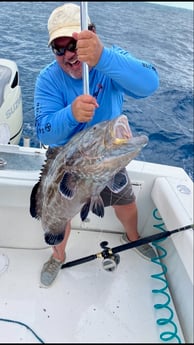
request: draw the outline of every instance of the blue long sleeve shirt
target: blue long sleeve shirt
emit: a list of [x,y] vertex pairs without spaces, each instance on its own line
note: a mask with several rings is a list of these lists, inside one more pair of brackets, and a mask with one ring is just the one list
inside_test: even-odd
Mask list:
[[125,94],[137,99],[146,97],[152,94],[159,86],[159,79],[156,69],[149,63],[137,59],[124,50],[117,46],[110,48],[104,48],[99,61],[97,65],[90,70],[89,75],[89,93],[95,97],[100,107],[96,109],[92,120],[86,123],[81,123],[76,120],[73,115],[71,105],[75,98],[83,93],[83,79],[74,79],[63,71],[55,60],[41,71],[36,81],[34,98],[35,118],[35,124],[38,138],[42,144],[48,145],[52,147],[63,145],[70,140],[73,135],[82,130],[99,122],[112,119],[122,114],[122,108]]

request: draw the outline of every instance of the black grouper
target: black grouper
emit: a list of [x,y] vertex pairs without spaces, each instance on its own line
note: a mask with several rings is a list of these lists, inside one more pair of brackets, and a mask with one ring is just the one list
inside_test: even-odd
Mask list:
[[90,210],[99,217],[104,217],[104,205],[100,194],[106,186],[112,191],[116,193],[120,191],[126,186],[128,179],[126,170],[124,169],[131,160],[138,155],[142,148],[148,144],[148,137],[144,135],[133,137],[129,126],[127,117],[123,114],[114,119],[99,123],[74,135],[68,143],[63,146],[57,147],[51,149],[52,154],[48,154],[46,162],[42,168],[40,178],[33,188],[31,193],[30,202],[30,212],[31,216],[41,220],[42,227],[45,234],[45,241],[50,245],[54,245],[58,244],[63,240],[67,221],[71,220],[74,216],[80,212],[81,219],[85,220]]

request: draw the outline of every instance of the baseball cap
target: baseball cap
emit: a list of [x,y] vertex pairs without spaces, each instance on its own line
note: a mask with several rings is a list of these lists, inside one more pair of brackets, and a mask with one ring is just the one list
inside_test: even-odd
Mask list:
[[[48,47],[54,39],[61,37],[71,37],[74,31],[75,32],[80,32],[81,30],[80,10],[80,6],[77,5],[72,3],[67,3],[54,9],[50,16],[48,20],[48,26],[49,38]],[[91,24],[90,19],[88,16],[88,24]]]

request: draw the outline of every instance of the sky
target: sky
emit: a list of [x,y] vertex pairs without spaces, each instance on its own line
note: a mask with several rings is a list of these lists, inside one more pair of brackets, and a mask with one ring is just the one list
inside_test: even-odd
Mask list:
[[157,2],[149,2],[152,3],[159,4],[168,6],[172,6],[182,8],[193,10],[194,4],[194,2],[193,1],[183,2],[169,2],[163,1],[165,2],[161,2],[155,1]]

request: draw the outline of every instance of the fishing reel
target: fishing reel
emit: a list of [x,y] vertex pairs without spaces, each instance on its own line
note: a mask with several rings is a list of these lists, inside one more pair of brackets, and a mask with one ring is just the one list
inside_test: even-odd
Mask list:
[[106,241],[104,241],[100,243],[101,248],[103,248],[104,249],[101,254],[103,257],[104,258],[102,263],[103,267],[105,270],[110,272],[114,271],[117,267],[120,261],[120,256],[118,254],[114,254],[110,248],[108,246],[107,248],[108,242]]

